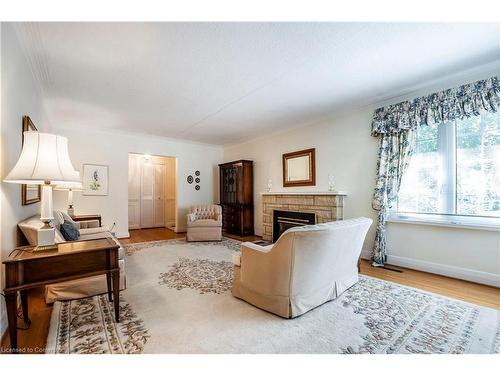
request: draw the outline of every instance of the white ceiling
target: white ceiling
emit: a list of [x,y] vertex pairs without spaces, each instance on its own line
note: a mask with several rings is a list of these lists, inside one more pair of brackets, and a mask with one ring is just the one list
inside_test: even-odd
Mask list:
[[262,131],[273,131],[312,123],[343,108],[379,102],[398,95],[417,85],[479,65],[499,60],[499,24],[337,23],[31,23],[16,25],[16,30],[46,99],[45,105],[51,124],[59,126],[86,126],[145,133],[217,144],[227,144],[262,135]]

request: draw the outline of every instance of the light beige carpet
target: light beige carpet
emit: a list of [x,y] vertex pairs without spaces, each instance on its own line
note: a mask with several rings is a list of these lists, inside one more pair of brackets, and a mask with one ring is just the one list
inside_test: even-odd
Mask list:
[[114,322],[112,305],[102,296],[55,304],[48,338],[47,351],[59,353],[494,353],[500,351],[499,311],[462,302],[376,279],[364,277],[354,286],[337,299],[325,304],[298,318],[287,320],[263,311],[231,296],[230,290],[232,275],[231,255],[240,248],[237,241],[226,239],[219,243],[187,243],[183,240],[161,241],[127,246],[126,268],[128,289],[122,292],[120,324]]

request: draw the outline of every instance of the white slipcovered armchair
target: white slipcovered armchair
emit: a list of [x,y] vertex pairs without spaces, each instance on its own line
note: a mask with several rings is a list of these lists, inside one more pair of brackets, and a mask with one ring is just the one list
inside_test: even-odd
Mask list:
[[197,205],[191,207],[187,216],[187,241],[218,241],[222,240],[222,208],[218,205]]
[[235,254],[233,261],[235,265],[232,292],[233,296],[244,300],[255,306],[285,318],[291,318],[301,315],[326,302],[336,298],[346,290],[358,282],[358,271],[357,264],[367,232],[372,222],[368,217],[292,228],[283,233],[275,244],[263,247],[249,242],[241,244],[241,254]]
[[[47,285],[45,288],[45,297],[46,303],[82,298],[95,295],[102,294],[107,292],[107,284],[105,275],[99,275],[90,277]],[[79,241],[90,240],[104,238],[111,238],[120,246],[119,251],[120,286],[120,290],[126,289],[126,274],[124,257],[125,253],[124,249],[107,226],[100,227],[98,220],[93,220],[74,222],[69,215],[60,211],[54,211],[54,220],[50,223],[55,229],[55,242],[58,243],[66,242],[59,229],[61,224],[66,220],[72,222],[79,229],[80,235]],[[19,223],[18,225],[28,242],[32,246],[36,246],[38,237],[37,233],[44,223],[39,219],[40,215],[35,215]]]

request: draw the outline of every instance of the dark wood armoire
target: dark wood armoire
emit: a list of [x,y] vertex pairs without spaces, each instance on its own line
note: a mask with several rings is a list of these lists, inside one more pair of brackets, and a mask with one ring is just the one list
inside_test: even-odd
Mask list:
[[220,203],[222,207],[223,217],[223,231],[241,236],[254,235],[254,217],[253,194],[253,162],[248,160],[239,160],[233,162],[225,163],[219,165],[220,171]]

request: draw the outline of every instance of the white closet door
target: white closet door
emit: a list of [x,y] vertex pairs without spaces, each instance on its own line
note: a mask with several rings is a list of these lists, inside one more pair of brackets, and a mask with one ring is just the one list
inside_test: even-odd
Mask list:
[[137,155],[132,155],[132,153],[129,157],[128,191],[128,219],[129,229],[136,229],[140,228],[140,193],[141,185],[140,187],[141,175],[141,161]]
[[168,158],[166,161],[166,166],[165,193],[165,225],[168,227],[175,227],[176,221],[175,214],[176,196],[176,162],[175,158]]
[[154,167],[153,163],[149,162],[143,162],[142,165],[141,193],[141,228],[148,228],[156,226],[153,219],[154,217]]
[[154,202],[153,206],[154,214],[154,225],[157,227],[161,227],[165,226],[165,186],[166,166],[163,164],[154,164]]
[[139,229],[140,227],[140,204],[138,200],[136,201],[129,201],[128,206],[128,215],[129,219],[128,223],[129,229]]

